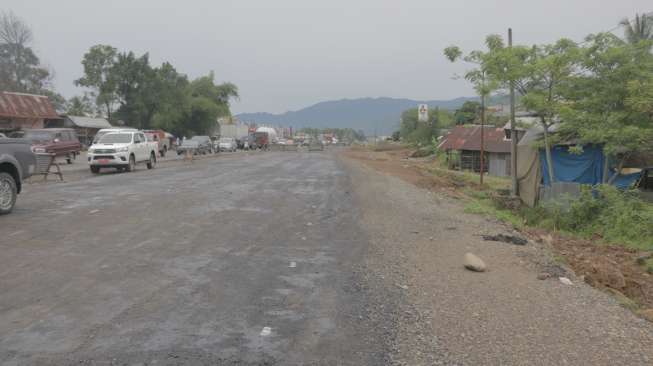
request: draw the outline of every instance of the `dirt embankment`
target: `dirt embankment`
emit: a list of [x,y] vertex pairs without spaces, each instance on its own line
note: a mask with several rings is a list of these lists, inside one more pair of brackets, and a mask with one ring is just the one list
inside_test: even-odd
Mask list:
[[[643,315],[653,322],[653,275],[648,272],[646,266],[641,265],[642,258],[651,253],[644,252],[622,246],[597,244],[596,240],[587,240],[533,228],[521,228],[521,233],[531,239],[543,243],[565,264],[589,284],[613,294],[625,306]],[[433,169],[436,164],[431,158],[411,158],[412,149],[398,149],[390,151],[372,151],[361,149],[354,149],[343,152],[346,157],[360,161],[377,170],[400,178],[421,188],[444,193],[456,199],[466,199],[465,188],[475,190],[488,189],[476,183],[456,178],[456,174],[441,174],[433,173]]]

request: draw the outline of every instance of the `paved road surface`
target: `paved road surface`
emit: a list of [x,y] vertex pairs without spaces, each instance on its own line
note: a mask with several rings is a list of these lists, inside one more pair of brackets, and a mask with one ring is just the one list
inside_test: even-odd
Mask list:
[[350,181],[337,161],[329,152],[242,154],[149,171],[143,168],[132,174],[108,174],[75,182],[28,186],[12,215],[0,217],[0,363],[5,364],[284,364],[322,364],[375,365],[387,363],[380,330],[364,315],[369,302],[357,268],[368,244],[358,225],[358,214],[350,199]]

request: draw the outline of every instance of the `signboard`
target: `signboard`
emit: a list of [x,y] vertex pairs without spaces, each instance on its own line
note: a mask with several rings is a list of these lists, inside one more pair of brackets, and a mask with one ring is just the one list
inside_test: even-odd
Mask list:
[[428,122],[428,105],[424,104],[420,104],[418,108],[418,121],[421,122]]

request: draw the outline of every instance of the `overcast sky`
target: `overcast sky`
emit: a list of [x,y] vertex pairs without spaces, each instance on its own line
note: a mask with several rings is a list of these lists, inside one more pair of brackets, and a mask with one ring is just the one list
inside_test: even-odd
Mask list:
[[13,11],[33,28],[35,39],[35,48],[42,61],[56,71],[55,87],[67,97],[81,93],[72,83],[82,72],[80,60],[89,47],[96,44],[109,44],[122,51],[149,52],[153,63],[170,62],[180,71],[193,78],[214,70],[218,80],[234,82],[240,88],[241,100],[232,105],[235,112],[279,112],[298,109],[321,101],[345,98],[389,96],[419,99],[446,99],[474,94],[464,80],[453,80],[451,76],[464,70],[465,66],[450,64],[442,55],[442,49],[454,43],[466,50],[482,47],[485,34],[506,33],[509,26],[513,28],[516,43],[534,43],[551,42],[561,37],[581,40],[586,34],[611,29],[624,17],[653,10],[652,0],[549,0],[543,1],[501,0],[391,0],[127,0],[3,0],[0,9]]

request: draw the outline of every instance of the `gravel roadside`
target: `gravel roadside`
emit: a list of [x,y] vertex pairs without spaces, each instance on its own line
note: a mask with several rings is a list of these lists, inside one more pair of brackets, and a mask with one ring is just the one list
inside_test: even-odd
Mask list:
[[[608,365],[653,365],[653,325],[620,306],[613,298],[585,284],[571,273],[566,274],[574,285],[565,285],[556,278],[541,280],[537,278],[543,267],[556,266],[545,249],[533,242],[520,246],[482,240],[481,235],[510,232],[503,224],[478,216],[464,213],[461,204],[452,198],[421,189],[400,179],[376,171],[360,162],[345,158],[344,162],[354,185],[353,199],[362,212],[361,222],[370,239],[370,247],[366,262],[370,274],[403,295],[393,311],[399,325],[395,340],[393,363],[403,365]],[[490,269],[484,273],[466,271],[461,264],[466,251],[481,256]]]

